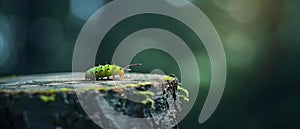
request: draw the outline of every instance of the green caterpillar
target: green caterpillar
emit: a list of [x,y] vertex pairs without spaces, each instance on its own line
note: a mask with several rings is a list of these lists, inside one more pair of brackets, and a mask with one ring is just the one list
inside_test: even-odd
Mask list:
[[124,67],[119,67],[121,66],[107,64],[105,65],[101,65],[91,68],[90,69],[86,71],[85,75],[85,79],[88,80],[96,80],[103,79],[105,76],[108,80],[110,76],[113,76],[113,79],[115,79],[115,75],[119,75],[121,79],[123,79],[125,74],[125,71],[130,71],[132,70],[128,68],[131,66],[139,66],[143,65],[140,63],[136,63],[138,64],[131,64]]

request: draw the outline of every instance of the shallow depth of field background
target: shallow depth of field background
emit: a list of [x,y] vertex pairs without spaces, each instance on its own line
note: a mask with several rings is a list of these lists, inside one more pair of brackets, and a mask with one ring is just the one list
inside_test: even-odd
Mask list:
[[[195,37],[191,31],[179,22],[173,19],[159,15],[148,14],[131,17],[116,25],[106,36],[98,50],[96,62],[98,64],[109,62],[115,49],[124,37],[140,29],[153,27],[166,29],[182,37],[191,48],[197,59],[201,75],[201,86],[199,90],[198,102],[188,116],[180,124],[180,128],[206,128],[210,129],[221,128],[232,129],[236,128],[251,129],[292,128],[300,127],[299,120],[300,112],[299,93],[299,70],[300,62],[299,58],[300,36],[300,1],[292,0],[190,0],[204,12],[215,26],[221,38],[226,53],[228,69],[226,88],[220,104],[211,118],[205,124],[198,124],[198,115],[209,89],[210,79],[210,64],[206,51],[200,40]],[[73,48],[80,30],[88,18],[98,9],[110,1],[106,0],[48,0],[44,1],[36,0],[0,0],[0,76],[7,76],[54,72],[67,72],[71,70]],[[132,69],[136,72],[150,73],[152,69],[161,69],[167,74],[175,74],[180,77],[180,72],[178,66],[173,58],[165,52],[154,49],[150,49],[139,53],[132,62],[142,62],[144,66]],[[169,2],[175,6],[187,6],[180,3]],[[111,12],[112,16],[118,12]],[[151,38],[144,42],[150,42]]]

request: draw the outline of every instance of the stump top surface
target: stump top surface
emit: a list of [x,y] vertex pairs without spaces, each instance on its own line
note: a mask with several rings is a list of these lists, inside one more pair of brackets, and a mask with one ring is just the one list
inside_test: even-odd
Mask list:
[[121,81],[118,77],[114,80],[100,80],[96,81],[90,80],[85,80],[84,75],[86,73],[80,72],[73,73],[69,72],[71,73],[57,73],[37,74],[21,76],[8,77],[0,78],[0,91],[20,91],[37,90],[41,91],[46,90],[64,88],[68,88],[72,89],[77,88],[96,87],[126,85],[131,84],[150,83],[154,82],[163,81],[165,76],[165,75],[150,74],[134,73],[128,73],[126,74],[124,79],[122,80]]

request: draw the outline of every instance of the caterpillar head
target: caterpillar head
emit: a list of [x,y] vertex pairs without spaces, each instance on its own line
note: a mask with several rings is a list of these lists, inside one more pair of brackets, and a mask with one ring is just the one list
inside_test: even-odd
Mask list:
[[135,66],[139,66],[143,65],[140,63],[136,63],[138,64],[130,64],[122,68],[120,67],[116,69],[118,70],[119,68],[119,74],[121,79],[125,78],[124,77],[125,71],[130,71],[132,70],[128,67]]
[[112,65],[112,73],[113,75],[117,75],[118,74],[122,80],[124,77],[124,69],[121,67],[116,65]]

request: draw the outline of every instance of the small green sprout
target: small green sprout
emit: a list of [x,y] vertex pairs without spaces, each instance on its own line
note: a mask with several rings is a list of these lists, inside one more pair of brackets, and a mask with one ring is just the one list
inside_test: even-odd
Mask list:
[[150,102],[151,104],[151,108],[154,108],[154,100],[148,97],[147,98],[141,101],[141,103],[145,105]]
[[151,104],[151,108],[154,108],[154,100],[151,98],[150,97],[155,95],[153,92],[149,91],[141,91],[137,92],[138,94],[143,95],[145,99],[140,102],[145,105],[150,102]]
[[189,100],[190,99],[183,95],[178,95],[179,98],[184,98],[182,99],[188,102]]
[[150,96],[154,96],[154,93],[150,91],[139,91],[138,93],[146,97]]
[[189,97],[189,93],[188,90],[178,85],[178,90],[184,92],[185,93],[187,97]]

